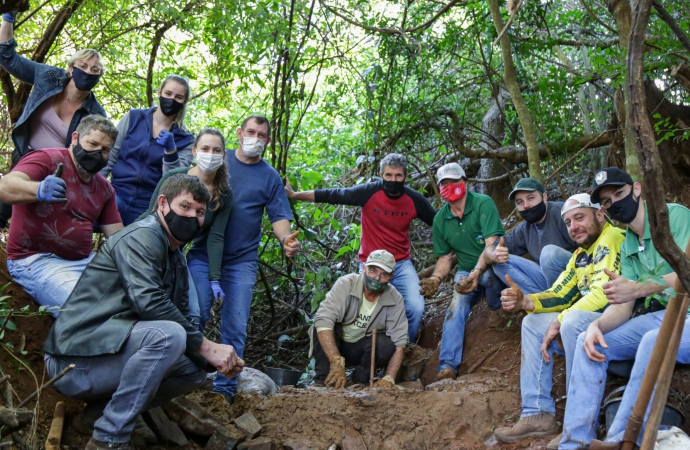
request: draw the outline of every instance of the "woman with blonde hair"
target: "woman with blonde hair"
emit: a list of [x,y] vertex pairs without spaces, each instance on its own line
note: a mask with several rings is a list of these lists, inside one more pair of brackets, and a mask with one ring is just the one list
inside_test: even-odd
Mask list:
[[[16,51],[17,44],[13,36],[15,17],[13,13],[4,13],[0,26],[0,66],[11,75],[23,82],[34,86],[30,93],[19,118],[15,124],[11,136],[15,148],[12,154],[12,168],[16,165],[22,157],[32,150],[48,148],[69,148],[72,134],[83,118],[92,114],[107,116],[92,91],[105,71],[100,53],[92,49],[86,49],[76,52],[67,62],[67,70],[60,68],[35,62],[19,55]],[[11,206],[0,203],[0,228],[4,228],[12,213]]]

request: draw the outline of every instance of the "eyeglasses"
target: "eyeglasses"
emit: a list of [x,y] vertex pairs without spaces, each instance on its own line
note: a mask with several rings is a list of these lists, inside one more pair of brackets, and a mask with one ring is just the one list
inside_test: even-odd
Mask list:
[[85,61],[78,61],[75,65],[82,70],[87,73],[94,74],[92,75],[97,75],[101,74],[101,67],[97,65],[89,66],[87,62]]
[[393,273],[388,273],[381,269],[377,267],[367,267],[366,272],[369,276],[380,281],[389,281],[393,278]]

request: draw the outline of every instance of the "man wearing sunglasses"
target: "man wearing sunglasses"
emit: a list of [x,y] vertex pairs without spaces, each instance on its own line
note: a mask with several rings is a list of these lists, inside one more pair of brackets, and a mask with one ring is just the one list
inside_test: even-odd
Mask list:
[[374,387],[394,387],[397,373],[401,366],[405,347],[408,342],[408,327],[404,301],[401,295],[390,283],[394,275],[396,263],[394,255],[385,250],[375,250],[368,255],[363,273],[346,275],[338,279],[317,310],[312,327],[309,331],[312,340],[311,357],[312,349],[316,361],[314,382],[338,389],[345,387],[346,381],[345,367],[354,366],[353,382],[363,384],[369,384],[372,347],[372,331],[377,331],[375,362],[376,367],[386,367],[385,376],[374,383]]

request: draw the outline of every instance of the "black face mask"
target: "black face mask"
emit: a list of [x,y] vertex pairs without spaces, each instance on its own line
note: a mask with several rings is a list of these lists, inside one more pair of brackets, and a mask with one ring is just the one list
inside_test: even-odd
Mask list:
[[546,212],[547,207],[546,206],[546,202],[542,200],[542,202],[530,208],[520,211],[520,214],[525,221],[529,223],[535,223],[541,220],[544,216]]
[[77,67],[73,67],[72,77],[74,81],[76,88],[82,91],[91,91],[98,83],[102,74],[90,74]]
[[180,242],[185,243],[191,242],[196,237],[200,230],[200,228],[197,217],[189,217],[181,216],[174,212],[171,207],[170,210],[164,217],[166,223],[170,232],[175,239]]
[[635,218],[638,210],[640,198],[634,199],[633,188],[626,197],[611,204],[606,211],[611,218],[623,224],[630,224]]
[[101,150],[87,151],[78,143],[73,147],[73,153],[76,161],[82,169],[91,174],[96,174],[107,165],[107,161],[103,159]]
[[163,97],[159,97],[159,103],[160,109],[163,114],[168,117],[173,116],[183,109],[184,105],[183,103],[178,102],[172,98]]
[[383,187],[384,193],[390,197],[399,197],[404,191],[404,181],[387,181],[383,180]]

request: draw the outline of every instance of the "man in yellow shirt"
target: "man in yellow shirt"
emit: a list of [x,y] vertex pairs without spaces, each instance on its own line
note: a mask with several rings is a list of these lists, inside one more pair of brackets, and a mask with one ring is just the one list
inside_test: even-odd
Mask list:
[[[393,255],[385,250],[375,250],[367,258],[364,271],[360,274],[349,274],[338,279],[317,310],[310,333],[312,337],[313,351],[316,361],[314,382],[338,389],[346,386],[345,366],[356,366],[353,377],[356,383],[369,384],[372,344],[372,331],[377,330],[375,365],[379,367],[387,366],[385,377],[375,383],[373,387],[392,387],[398,371],[402,363],[405,347],[408,342],[408,326],[403,297],[389,282],[393,278],[396,263]],[[315,329],[317,336],[313,337]]]
[[[550,289],[539,293],[526,295],[508,278],[510,288],[503,291],[501,298],[504,309],[511,311],[523,309],[530,313],[522,321],[522,356],[520,385],[522,400],[522,412],[520,420],[514,426],[498,428],[495,433],[497,440],[504,442],[513,442],[534,436],[541,436],[557,432],[559,426],[555,416],[555,404],[551,396],[554,351],[566,356],[566,388],[569,382],[573,357],[578,336],[609,305],[602,286],[611,279],[603,270],[607,269],[616,274],[620,273],[620,248],[626,232],[609,224],[599,204],[592,202],[588,194],[578,194],[570,197],[563,206],[561,214],[570,236],[578,246],[565,269]],[[560,437],[549,443],[548,449],[557,448]],[[560,333],[563,349],[554,340]]]

